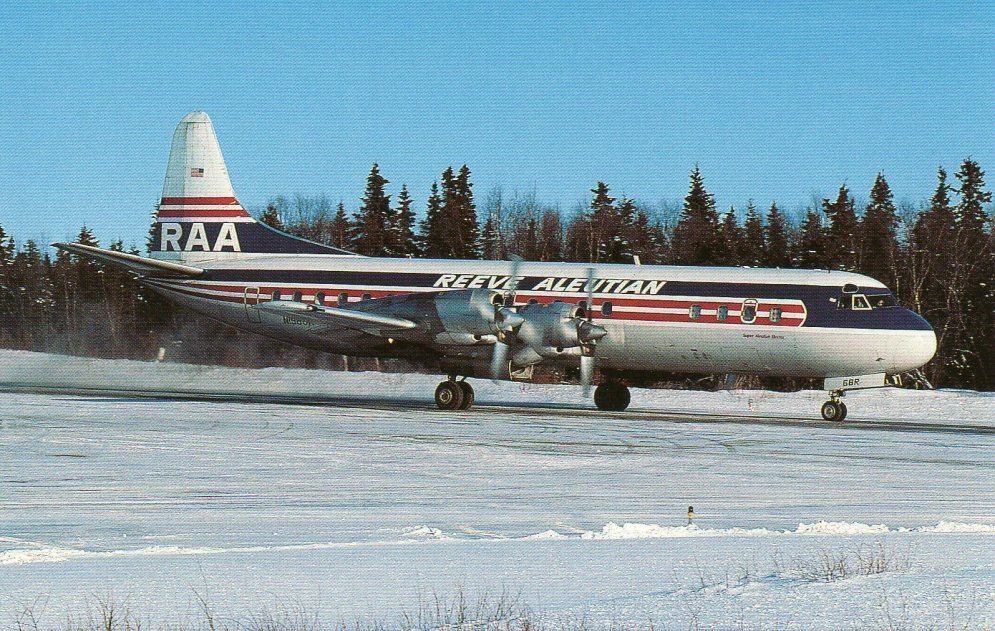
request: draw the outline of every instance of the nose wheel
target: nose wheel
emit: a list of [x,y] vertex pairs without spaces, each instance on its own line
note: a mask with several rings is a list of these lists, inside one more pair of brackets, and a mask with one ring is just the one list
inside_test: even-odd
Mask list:
[[439,384],[435,392],[435,400],[438,407],[443,410],[467,410],[472,406],[475,396],[472,387],[464,380],[458,381],[454,379],[449,379]]
[[834,396],[832,399],[824,403],[821,408],[821,414],[824,420],[832,422],[841,422],[846,418],[847,412],[847,406],[840,400],[838,396]]

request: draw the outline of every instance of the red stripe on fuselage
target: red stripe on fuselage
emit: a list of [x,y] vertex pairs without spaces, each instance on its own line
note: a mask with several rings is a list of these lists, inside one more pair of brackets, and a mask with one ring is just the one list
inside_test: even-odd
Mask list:
[[[595,300],[594,318],[600,320],[663,322],[693,322],[713,324],[743,324],[738,316],[730,315],[726,320],[719,320],[715,314],[704,315],[691,319],[688,311],[676,313],[615,311],[611,316],[603,316],[597,310],[603,301]],[[283,296],[293,296],[297,291],[301,292],[303,302],[313,302],[316,293],[325,293],[325,305],[336,306],[338,294],[344,293],[351,299],[361,298],[365,295],[376,298],[415,293],[410,291],[398,292],[379,290],[349,290],[304,288],[298,289],[283,287],[259,285],[259,301],[266,302],[274,291],[280,291]],[[199,298],[240,304],[244,302],[245,286],[233,285],[209,285],[202,283],[155,283],[162,287]],[[670,298],[663,300],[639,300],[646,307],[687,309],[693,304],[702,304],[689,300],[680,301]],[[797,327],[803,324],[802,318],[786,318],[772,323],[769,316],[758,316],[752,324],[779,327]],[[782,308],[782,313],[804,314],[803,305],[772,303]],[[558,299],[554,296],[542,295],[537,297],[539,304],[549,304]],[[203,290],[230,292],[243,295],[227,296],[204,293]],[[770,307],[761,302],[759,311],[765,311]],[[622,306],[618,300],[611,299],[613,306]],[[518,307],[526,302],[517,302]],[[711,305],[728,304],[719,302]]]
[[237,199],[233,197],[165,197],[161,199],[161,205],[227,205],[238,204]]
[[[704,310],[716,310],[720,305],[738,309],[746,299],[725,301],[705,300],[667,296],[655,298],[594,297],[594,307],[600,306],[604,302],[610,302],[617,307],[679,308],[686,309],[693,305],[699,305]],[[258,287],[260,293],[271,294],[273,290],[278,290],[285,295],[291,295],[296,291],[301,291],[304,296],[313,296],[321,291],[328,298],[333,298],[343,292],[352,297],[359,297],[364,294],[377,298],[393,295],[401,295],[439,291],[433,288],[427,288],[420,290],[376,290],[351,287],[347,289],[329,288],[299,288],[291,285],[259,284],[250,287]],[[516,293],[517,304],[524,304],[532,299],[541,304],[549,304],[556,301],[579,301],[584,299],[572,297],[566,298],[544,293],[520,291]],[[805,308],[802,304],[760,301],[758,305],[758,311],[765,311],[772,307],[779,307],[784,314],[805,314]],[[243,293],[247,285],[225,285],[191,282],[186,285],[203,289]]]

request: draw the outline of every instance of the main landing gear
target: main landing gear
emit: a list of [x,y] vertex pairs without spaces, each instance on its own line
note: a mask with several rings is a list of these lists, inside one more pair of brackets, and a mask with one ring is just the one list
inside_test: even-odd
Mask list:
[[821,408],[821,415],[826,421],[835,422],[841,422],[846,418],[847,412],[847,407],[840,399],[843,394],[843,390],[835,390],[830,392],[830,400],[824,403]]
[[594,395],[594,401],[597,408],[606,411],[623,411],[628,407],[631,397],[628,387],[622,383],[617,381],[606,381],[597,386]]
[[443,410],[467,410],[472,406],[474,399],[474,392],[470,384],[463,380],[457,380],[454,376],[439,384],[435,392],[435,400],[439,408]]

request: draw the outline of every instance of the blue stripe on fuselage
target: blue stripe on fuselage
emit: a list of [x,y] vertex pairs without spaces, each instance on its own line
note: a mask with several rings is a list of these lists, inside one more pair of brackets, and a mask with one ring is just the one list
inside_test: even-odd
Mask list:
[[[840,288],[828,286],[752,283],[669,281],[655,294],[647,295],[619,294],[620,298],[685,297],[720,297],[763,300],[768,299],[783,299],[800,300],[805,304],[807,316],[803,327],[878,329],[885,330],[933,330],[928,322],[916,313],[901,307],[884,307],[862,312],[838,308],[835,300],[842,296]],[[292,287],[299,284],[321,284],[330,286],[373,287],[421,287],[427,289],[445,289],[433,287],[441,275],[437,273],[409,272],[282,270],[225,270],[208,270],[200,280]],[[534,276],[522,279],[517,288],[526,293],[547,277]],[[857,290],[870,295],[880,295],[888,291],[878,287]]]

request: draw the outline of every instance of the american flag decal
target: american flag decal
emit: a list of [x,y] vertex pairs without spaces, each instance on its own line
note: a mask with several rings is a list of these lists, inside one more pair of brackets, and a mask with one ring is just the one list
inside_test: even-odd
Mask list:
[[193,177],[203,177],[204,175],[204,168],[192,168],[190,172],[190,176]]

